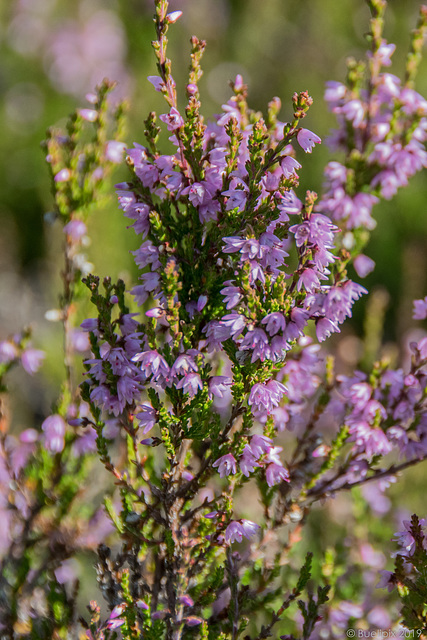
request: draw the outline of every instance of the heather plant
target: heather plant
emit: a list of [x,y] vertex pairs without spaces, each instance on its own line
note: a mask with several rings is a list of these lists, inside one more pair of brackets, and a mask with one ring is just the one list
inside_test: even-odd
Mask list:
[[[274,97],[265,116],[250,109],[242,76],[231,83],[232,96],[212,122],[203,119],[198,86],[205,43],[193,36],[185,104],[179,100],[167,49],[167,31],[181,17],[181,11],[168,12],[168,0],[156,0],[154,49],[159,74],[148,79],[165,100],[168,111],[158,117],[152,111],[145,121],[146,142],[127,149],[122,141],[122,104],[111,114],[108,104],[109,83],[105,83],[69,121],[67,133],[51,130],[45,144],[52,180],[56,215],[65,225],[63,288],[59,310],[49,311],[50,319],[63,322],[66,378],[56,406],[38,429],[27,429],[17,442],[5,434],[2,451],[4,529],[1,619],[3,637],[166,638],[238,639],[338,637],[394,628],[399,618],[395,603],[374,589],[384,566],[384,532],[373,521],[388,510],[386,489],[404,469],[425,460],[427,428],[426,391],[427,337],[412,343],[409,369],[394,368],[384,358],[347,374],[336,371],[333,350],[323,345],[352,314],[352,306],[367,290],[347,274],[351,264],[361,279],[376,266],[363,252],[375,223],[372,208],[382,198],[389,199],[426,165],[427,103],[413,88],[427,22],[427,9],[423,6],[412,38],[403,81],[386,71],[395,47],[383,39],[385,0],[370,0],[369,50],[365,63],[349,59],[347,83],[330,82],[325,97],[339,124],[329,141],[336,158],[326,165],[323,195],[298,189],[305,153],[311,153],[322,140],[302,123],[314,101],[305,90],[291,97],[286,123],[279,120],[281,101]],[[116,186],[119,205],[142,244],[133,254],[141,276],[135,287],[94,276],[82,252],[87,240],[86,220],[112,165],[125,155],[130,177]],[[425,630],[424,534],[416,517],[398,539],[408,553],[397,556],[395,573],[384,573],[379,585],[395,585],[403,600],[402,623],[419,637]],[[318,556],[303,542],[311,515],[352,489],[354,533],[343,527],[348,549],[327,547]],[[106,610],[94,598],[84,614],[77,607],[78,578],[70,576],[68,559],[97,544],[96,574]],[[0,345],[4,372],[19,359],[31,374],[42,356],[21,335]],[[76,352],[86,352],[83,381],[77,386]],[[427,319],[427,299],[414,301],[414,319]],[[79,317],[86,290],[94,307],[91,318]],[[96,478],[106,512],[89,492]],[[165,154],[160,136],[166,127],[171,145]]]
[[[80,371],[78,362],[89,347],[87,336],[79,327],[78,309],[85,291],[80,279],[92,268],[83,251],[88,242],[86,221],[97,200],[102,197],[102,187],[112,165],[120,161],[125,146],[116,139],[122,136],[124,104],[110,107],[109,96],[114,86],[105,81],[94,94],[87,95],[92,108],[77,110],[69,119],[66,132],[52,127],[44,144],[47,162],[51,172],[55,209],[48,217],[51,223],[56,219],[62,224],[64,262],[62,274],[63,285],[59,308],[47,311],[47,318],[62,323],[64,336],[63,351],[65,374],[60,393],[50,415],[39,425],[25,429],[17,437],[10,434],[7,404],[2,396],[2,414],[0,471],[2,491],[0,500],[2,523],[0,537],[1,560],[0,631],[3,637],[30,637],[39,638],[62,637],[75,621],[75,599],[78,583],[70,559],[80,550],[94,549],[112,528],[90,491],[90,461],[96,448],[94,435],[77,428],[87,409],[81,400],[78,386]],[[10,369],[20,363],[28,375],[35,375],[44,358],[44,353],[31,345],[31,331],[27,329],[0,343],[0,360],[1,390],[6,391],[5,378]]]

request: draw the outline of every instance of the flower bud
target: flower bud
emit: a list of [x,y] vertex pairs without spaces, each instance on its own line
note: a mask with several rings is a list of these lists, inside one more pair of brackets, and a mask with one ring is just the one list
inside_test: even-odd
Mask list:
[[182,15],[182,11],[177,10],[179,11],[174,11],[167,15],[166,17],[166,21],[170,24],[172,24],[176,22]]
[[64,182],[65,182],[69,181],[71,177],[71,173],[69,169],[65,168],[64,168],[57,173],[54,178],[55,183]]
[[186,88],[187,94],[190,96],[192,96],[196,94],[198,90],[197,85],[193,84],[194,83],[189,83]]
[[96,121],[98,117],[98,113],[96,110],[90,109],[80,109],[78,112],[81,117],[85,120],[89,122],[94,122]]

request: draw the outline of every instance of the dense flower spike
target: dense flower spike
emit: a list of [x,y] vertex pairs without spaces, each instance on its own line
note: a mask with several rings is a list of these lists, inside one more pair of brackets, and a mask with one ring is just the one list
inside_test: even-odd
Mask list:
[[[351,230],[362,228],[372,229],[375,225],[371,210],[380,198],[391,199],[400,187],[407,185],[410,177],[427,165],[427,155],[424,144],[427,139],[427,101],[413,89],[409,80],[411,72],[407,68],[407,79],[404,83],[396,76],[381,68],[390,67],[395,45],[388,43],[377,34],[372,38],[373,50],[369,53],[367,66],[358,66],[356,74],[350,64],[347,85],[336,82],[329,82],[324,95],[330,109],[336,116],[339,128],[333,132],[328,141],[333,151],[343,151],[346,157],[343,164],[332,160],[325,169],[325,193],[319,203],[319,210],[330,215],[341,227]],[[364,176],[362,182],[356,178],[356,162],[359,174]],[[368,77],[365,84],[361,79],[364,71]],[[422,13],[421,42],[424,17]]]

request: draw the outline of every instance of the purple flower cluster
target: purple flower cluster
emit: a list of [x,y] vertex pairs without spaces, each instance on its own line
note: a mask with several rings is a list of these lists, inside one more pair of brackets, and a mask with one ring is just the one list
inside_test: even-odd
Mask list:
[[[350,254],[339,231],[372,226],[371,210],[380,195],[391,198],[392,170],[402,185],[424,162],[424,105],[400,110],[407,87],[390,100],[390,78],[376,74],[370,95],[330,84],[327,95],[343,131],[353,130],[355,148],[364,160],[370,181],[363,185],[354,181],[353,157],[327,165],[327,192],[319,202],[315,193],[298,194],[301,150],[310,154],[320,138],[300,124],[312,101],[306,93],[294,94],[292,123],[283,123],[270,116],[266,122],[247,107],[244,83],[239,75],[232,85],[234,94],[213,121],[206,123],[199,114],[196,60],[204,45],[194,37],[186,109],[180,109],[164,46],[165,27],[180,16],[166,13],[167,2],[156,5],[158,75],[148,80],[165,97],[169,110],[158,118],[174,148],[165,156],[157,148],[159,129],[153,113],[146,122],[147,147],[137,143],[126,152],[131,179],[116,186],[119,204],[141,242],[133,255],[140,274],[138,284],[130,291],[137,313],[129,312],[124,284],[104,282],[105,296],[95,278],[87,278],[100,317],[84,321],[82,329],[90,334],[92,355],[86,362],[86,397],[94,413],[126,430],[137,472],[112,470],[132,506],[120,516],[126,523],[153,519],[153,558],[164,518],[171,531],[177,557],[192,549],[185,592],[171,575],[164,594],[160,585],[153,618],[195,627],[203,621],[195,615],[186,617],[176,604],[194,607],[197,581],[193,578],[210,552],[222,546],[230,573],[238,559],[225,547],[263,532],[262,545],[277,526],[290,520],[290,500],[296,519],[310,501],[365,479],[378,459],[394,451],[409,461],[427,456],[427,409],[425,405],[427,338],[413,346],[413,365],[409,373],[380,366],[372,373],[337,377],[329,367],[325,383],[320,343],[338,331],[366,289],[346,277]],[[266,527],[233,514],[234,492],[248,480],[258,480]],[[331,627],[343,629],[352,617],[361,617],[365,608],[345,602],[331,611]],[[57,416],[50,416],[43,427],[48,448],[60,452],[62,440]],[[140,445],[154,446],[164,443],[170,471],[157,470],[152,451],[140,452]],[[156,502],[166,505],[183,499],[190,509],[170,522]],[[285,430],[299,429],[286,461],[276,434]],[[355,270],[363,278],[375,266],[367,256],[357,255]],[[317,431],[319,416],[337,436],[329,447]],[[114,609],[106,628],[117,629],[125,623],[122,609]],[[427,301],[416,301],[416,319],[427,318]],[[384,476],[374,488],[379,493],[389,481]],[[384,46],[374,55],[387,65]],[[348,141],[336,135],[336,148],[342,149]],[[415,133],[411,140],[405,136],[410,123]],[[97,435],[100,448],[108,429]],[[177,593],[172,607],[167,590]],[[285,485],[293,479],[292,496]],[[201,508],[211,511],[200,519]],[[115,466],[106,456],[108,470]],[[220,495],[214,490],[227,484]],[[213,476],[213,488],[205,484]],[[371,617],[379,620],[379,609]]]
[[[264,468],[266,480],[269,487],[272,487],[282,481],[290,482],[289,474],[287,470],[284,466],[278,454],[282,451],[282,447],[275,446],[271,438],[255,434],[250,438],[250,442],[245,444],[238,463],[240,468],[241,473],[247,477],[257,468]],[[237,472],[237,462],[232,454],[226,454],[214,462],[213,466],[217,467],[221,478]]]
[[[218,358],[229,366],[225,343],[233,343],[237,361],[261,368],[275,366],[277,372],[253,378],[246,401],[253,417],[263,425],[272,416],[276,430],[282,431],[293,415],[299,415],[319,384],[316,371],[319,363],[315,344],[287,359],[286,355],[296,343],[303,341],[310,322],[314,324],[319,342],[340,329],[341,323],[352,314],[352,305],[366,290],[335,269],[337,254],[334,239],[338,229],[324,213],[312,211],[316,195],[308,191],[304,203],[295,193],[301,164],[297,161],[292,139],[308,154],[321,139],[296,121],[291,135],[289,126],[276,120],[261,147],[260,158],[274,157],[255,179],[252,170],[255,142],[266,124],[252,117],[251,124],[241,105],[246,96],[241,76],[236,77],[233,96],[211,123],[201,123],[197,149],[193,138],[188,148],[186,119],[177,108],[173,78],[149,77],[151,84],[166,97],[171,111],[160,116],[177,151],[163,156],[154,149],[137,144],[126,152],[133,179],[116,186],[120,206],[142,243],[133,255],[141,273],[139,282],[131,291],[139,307],[154,300],[154,305],[144,313],[155,333],[150,336],[131,314],[122,314],[112,336],[93,320],[84,321],[82,329],[91,332],[98,345],[97,355],[86,361],[91,401],[106,414],[119,417],[126,413],[145,434],[159,421],[159,414],[145,398],[147,387],[154,386],[168,395],[181,391],[184,403],[207,394],[208,399],[223,398],[233,379],[211,369]],[[244,476],[263,466],[269,487],[290,478],[272,441],[266,451],[254,451],[251,438],[238,462],[230,452],[215,462],[222,477],[235,472],[238,464]],[[170,277],[179,283],[191,260],[201,272],[193,284],[177,285],[170,294]],[[187,253],[176,230],[180,228],[200,242]],[[194,326],[191,349],[176,326]],[[196,106],[197,86],[188,88],[188,112]],[[211,263],[209,285],[202,272],[202,256]],[[294,97],[306,111],[312,100],[304,93]],[[189,149],[201,155],[197,165],[192,164]],[[171,420],[177,419],[171,402],[166,405]],[[114,295],[108,303],[115,309],[119,299]],[[295,265],[289,269],[287,259]]]
[[348,442],[352,443],[352,452],[349,461],[348,472],[344,480],[351,481],[366,476],[370,460],[377,456],[385,456],[393,451],[397,452],[398,456],[407,460],[422,459],[427,455],[427,409],[424,392],[427,382],[427,339],[423,338],[417,343],[412,343],[411,348],[414,355],[412,368],[408,374],[401,369],[395,370],[385,367],[377,371],[374,380],[361,372],[357,372],[353,377],[339,376],[337,389],[331,397],[325,413],[333,422],[346,425],[348,429]]
[[[399,532],[395,533],[393,540],[397,542],[398,546],[400,547],[399,551],[399,555],[405,556],[409,558],[414,554],[416,546],[416,541],[412,533],[412,525],[411,521],[403,521],[404,530]],[[423,542],[424,549],[427,549],[426,527],[427,523],[426,519],[420,519],[419,523],[423,530],[424,535]]]
[[45,353],[38,349],[34,349],[23,334],[17,334],[7,340],[0,341],[0,366],[9,367],[16,363],[20,362],[25,371],[30,375],[34,375],[40,367],[45,357]]
[[225,539],[227,543],[241,542],[243,537],[245,537],[249,539],[255,535],[260,529],[259,525],[256,524],[248,520],[243,519],[239,521],[231,521],[227,527],[225,533]]
[[[370,79],[369,88],[350,88],[338,82],[328,82],[325,98],[338,121],[339,127],[329,138],[331,149],[348,153],[345,165],[335,161],[329,163],[325,169],[326,187],[325,192],[318,206],[320,211],[327,213],[336,221],[350,229],[361,227],[372,229],[376,224],[371,215],[373,205],[378,202],[378,196],[387,199],[392,198],[400,187],[407,185],[410,177],[427,165],[427,156],[424,145],[427,139],[427,101],[407,84],[403,85],[398,77],[388,72],[380,72],[380,68],[390,66],[395,45],[383,41],[370,59]],[[358,163],[362,159],[365,165],[364,169],[368,177],[366,185],[358,187],[354,182],[355,168],[353,161],[358,151]]]

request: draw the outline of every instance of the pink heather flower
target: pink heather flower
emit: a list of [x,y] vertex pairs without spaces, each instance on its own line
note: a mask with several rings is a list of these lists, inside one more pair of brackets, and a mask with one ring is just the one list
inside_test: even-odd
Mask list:
[[109,619],[113,619],[117,618],[125,611],[126,607],[127,606],[123,603],[120,604],[115,606],[112,611],[110,615]]
[[[191,627],[196,626],[202,623],[203,621],[203,619],[195,616],[188,616],[188,617],[184,619],[184,621],[186,625]],[[177,12],[175,13],[179,13],[181,12]]]
[[[281,213],[285,212],[287,214],[299,214],[302,209],[302,201],[298,198],[292,189],[284,194],[277,204],[278,208]],[[285,222],[286,220],[282,220]]]
[[268,486],[271,487],[277,484],[282,481],[290,482],[290,480],[288,471],[281,465],[274,463],[272,463],[267,466],[266,471],[266,478]]
[[316,288],[320,287],[320,282],[318,276],[315,270],[310,268],[305,268],[301,273],[298,281],[297,288],[299,292],[303,286],[310,294]]
[[394,588],[394,584],[392,578],[393,574],[394,573],[386,570],[382,570],[378,573],[380,573],[381,577],[379,581],[376,586],[376,588],[386,588],[390,593]]
[[274,408],[278,406],[281,399],[286,390],[285,386],[275,381],[271,381],[265,385],[257,382],[251,389],[248,401],[248,404],[253,407],[252,412],[265,412],[270,413]]
[[311,153],[314,146],[317,144],[321,143],[321,139],[315,134],[309,130],[303,128],[297,133],[297,138],[298,142],[302,148],[306,153]]
[[186,606],[191,607],[194,605],[194,601],[193,600],[189,595],[182,595],[184,596],[180,596],[179,601]]
[[236,472],[236,461],[232,454],[226,454],[214,462],[213,467],[217,467],[221,478],[222,478],[231,474],[234,475]]
[[423,361],[427,359],[427,337],[422,339],[417,343],[412,343],[411,344],[411,349],[413,344],[415,344],[415,347],[418,352],[420,357]]
[[22,443],[31,444],[37,441],[39,436],[39,434],[36,430],[32,428],[29,428],[25,430],[20,434],[19,438]]
[[427,318],[427,296],[423,299],[415,300],[413,304],[414,304],[413,318],[419,320],[423,320]]
[[225,376],[214,376],[209,379],[209,393],[211,397],[215,396],[219,398],[223,398],[225,393],[227,392],[227,388],[231,385],[232,381],[229,377]]
[[349,441],[354,441],[359,451],[363,451],[369,459],[376,455],[386,455],[392,451],[392,446],[382,429],[377,427],[373,428],[366,422],[362,420],[359,420],[350,426],[350,436]]
[[262,329],[256,328],[255,330],[248,331],[241,343],[241,349],[243,350],[245,347],[251,349],[256,349],[257,347],[261,349],[268,349],[269,340],[266,334]]
[[399,187],[407,183],[404,181],[402,184],[402,179],[405,180],[402,174],[399,178],[394,171],[390,170],[384,170],[376,175],[373,179],[371,183],[371,187],[374,188],[380,184],[381,190],[381,194],[384,198],[388,200],[392,198],[397,192]]
[[247,520],[241,520],[240,522],[236,521],[231,521],[226,530],[225,535],[225,539],[227,543],[240,542],[242,541],[243,536],[249,539],[250,538],[257,533],[260,528],[259,526],[251,521]]
[[83,238],[87,233],[87,228],[85,224],[82,220],[73,219],[65,225],[63,229],[64,233],[70,237],[74,242],[77,242]]
[[327,456],[331,448],[324,444],[322,444],[317,447],[316,447],[312,453],[313,458],[318,458],[325,457]]
[[85,331],[81,330],[75,329],[70,333],[71,343],[73,348],[76,352],[83,353],[90,350],[90,344],[89,337]]
[[165,86],[164,82],[161,77],[157,76],[148,76],[148,80],[154,87],[156,91],[162,91]]
[[173,377],[179,375],[185,375],[191,372],[197,372],[198,368],[193,358],[189,354],[184,353],[179,356],[175,361],[171,369],[170,374]]
[[278,331],[285,329],[286,323],[285,319],[282,313],[278,312],[274,312],[267,315],[261,320],[261,324],[266,324],[266,329],[269,334],[273,336],[278,333]]
[[182,16],[183,12],[179,10],[167,14],[166,19],[169,24],[173,24],[174,23]]
[[65,168],[63,169],[62,169],[55,175],[54,179],[55,183],[64,182],[65,182],[69,181],[71,177],[71,173],[69,169]]
[[221,326],[225,327],[230,337],[236,338],[242,331],[246,325],[246,320],[245,316],[236,313],[228,314],[223,316],[220,322]]
[[237,236],[231,236],[229,237],[224,237],[222,241],[226,244],[226,248],[222,250],[225,253],[234,253],[240,250],[246,243],[246,239],[243,239]]
[[365,108],[361,101],[356,99],[354,99],[344,103],[346,104],[333,110],[339,113],[344,114],[345,118],[352,123],[355,128],[359,127],[364,121],[365,113]]
[[173,106],[168,114],[163,114],[158,117],[166,124],[169,131],[174,131],[182,127],[184,123],[183,119],[178,110]]
[[304,222],[301,224],[294,225],[288,230],[295,235],[296,247],[300,247],[310,240],[310,225],[308,222]]
[[281,432],[285,429],[290,419],[289,411],[284,407],[279,407],[274,409],[273,413],[275,425],[276,429]]
[[227,527],[225,533],[225,539],[227,543],[232,543],[236,541],[241,543],[244,533],[243,528],[240,523],[236,521],[232,521]]
[[18,350],[15,344],[5,340],[0,342],[0,363],[11,363],[14,359],[18,357]]
[[204,517],[208,519],[215,519],[218,515],[218,511],[214,511],[204,515],[203,517]]
[[206,305],[208,300],[208,297],[205,295],[200,295],[197,302],[197,311],[200,313]]
[[22,365],[25,371],[30,375],[32,375],[37,372],[41,365],[44,358],[45,358],[45,354],[43,351],[31,348],[28,348],[22,353],[21,360]]
[[141,362],[141,369],[145,374],[147,378],[151,375],[155,377],[160,375],[167,376],[169,372],[169,367],[165,359],[155,350],[138,353],[130,359],[134,362]]
[[125,404],[132,404],[138,397],[141,391],[141,384],[137,381],[130,377],[123,374],[119,379],[117,383],[117,396],[119,400],[120,405],[124,408]]
[[190,201],[193,205],[195,207],[203,206],[205,203],[211,199],[211,195],[206,187],[206,185],[200,182],[193,182],[190,186],[183,189],[181,193],[184,195],[188,195]]
[[73,446],[73,455],[78,456],[91,452],[95,452],[97,449],[96,443],[97,437],[97,433],[92,427],[87,428],[82,436],[76,439]]
[[106,628],[109,630],[113,630],[118,628],[124,624],[125,620],[123,619],[118,618],[114,619],[110,619],[108,622],[107,620]]
[[152,164],[145,162],[137,165],[135,162],[135,172],[141,181],[144,187],[152,189],[159,179],[159,173],[157,167]]
[[151,317],[158,319],[163,317],[165,315],[165,311],[160,307],[154,307],[146,312],[146,316]]
[[240,471],[247,477],[255,470],[255,467],[261,467],[256,460],[254,453],[251,447],[245,445],[242,456],[239,461]]
[[275,173],[270,172],[264,177],[263,181],[264,187],[268,192],[273,192],[277,190],[279,186],[279,182],[280,176]]
[[88,318],[81,323],[80,327],[85,331],[92,332],[97,330],[98,328],[98,319],[96,318]]
[[282,170],[285,178],[290,178],[294,173],[303,166],[291,156],[286,156],[281,159],[280,164]]
[[[379,49],[375,52],[375,56],[379,61],[382,66],[391,66],[391,59],[390,59],[394,52],[396,48],[396,44],[388,44],[384,39],[380,45]],[[372,52],[368,52],[368,58],[373,56]]]
[[66,428],[66,424],[63,418],[58,414],[54,414],[45,419],[41,426],[44,433],[44,440],[46,448],[53,453],[58,453],[62,451],[65,445],[64,439]]
[[80,109],[78,112],[81,117],[85,120],[89,122],[94,122],[96,121],[98,117],[98,113],[96,110],[88,109]]
[[164,619],[169,612],[170,611],[166,610],[158,611],[160,610],[156,611],[151,614],[151,618],[154,620],[160,619]]
[[255,434],[251,439],[250,446],[253,455],[258,459],[264,454],[268,453],[273,446],[273,442],[272,439],[265,436]]
[[340,332],[340,330],[337,324],[326,318],[321,318],[316,324],[316,335],[319,342],[322,342],[333,333]]
[[375,267],[375,262],[370,258],[363,254],[359,254],[355,259],[353,264],[357,274],[359,277],[363,278],[373,271]]
[[109,140],[111,141],[107,141],[105,153],[106,159],[113,163],[118,164],[122,162],[126,148],[126,144],[125,143],[113,140]]
[[243,535],[248,539],[257,533],[260,528],[260,526],[250,520],[242,519],[241,522],[242,527],[243,531]]
[[279,455],[280,452],[283,451],[283,448],[279,446],[269,447],[265,461],[266,462],[272,463],[283,466],[280,458]]
[[195,373],[189,373],[184,376],[176,385],[176,389],[183,389],[184,393],[188,393],[190,397],[194,397],[203,387],[203,383],[199,375]]
[[152,406],[147,404],[142,404],[139,408],[138,412],[135,416],[139,423],[139,427],[143,427],[143,433],[145,434],[153,428],[156,423],[156,413]]
[[[246,205],[247,194],[245,188],[231,188],[222,192],[222,196],[227,196],[226,210],[228,211],[232,209],[237,208],[239,212],[243,211]],[[247,189],[246,185],[243,186]],[[240,185],[242,183],[236,183]]]
[[[413,556],[416,546],[416,542],[412,535],[411,530],[411,521],[403,521],[403,523],[405,530],[400,532],[395,533],[395,537],[393,538],[401,548],[399,552],[400,555],[409,556]],[[423,528],[426,523],[425,519],[420,519],[420,524]]]
[[346,91],[346,87],[341,83],[334,81],[327,81],[326,84],[326,88],[324,96],[325,102],[336,103],[340,101],[345,97]]
[[351,386],[346,394],[351,400],[354,404],[356,409],[359,411],[363,410],[366,405],[371,398],[373,392],[373,388],[369,384],[365,382],[357,382]]
[[237,91],[239,91],[243,89],[243,78],[241,74],[237,74],[235,80],[234,85],[234,89]]
[[[240,288],[235,286],[226,286],[221,290],[221,294],[224,296],[224,300],[227,309],[231,309],[237,305],[243,297]],[[223,284],[231,285],[233,281],[228,281]]]

